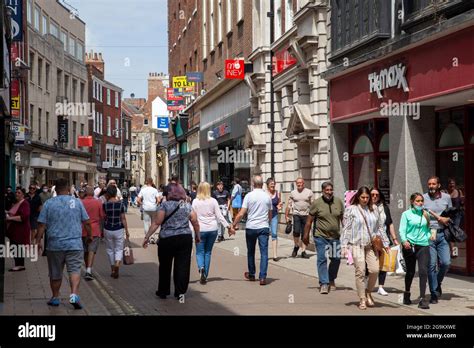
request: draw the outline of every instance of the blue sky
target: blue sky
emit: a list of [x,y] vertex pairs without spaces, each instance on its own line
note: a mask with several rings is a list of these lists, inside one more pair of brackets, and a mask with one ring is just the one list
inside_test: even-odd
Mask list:
[[86,24],[86,51],[101,52],[105,62],[105,79],[124,89],[123,97],[129,97],[132,92],[137,97],[147,97],[147,78],[149,72],[168,72],[167,23],[167,0],[66,0],[66,2],[78,10],[79,16]]

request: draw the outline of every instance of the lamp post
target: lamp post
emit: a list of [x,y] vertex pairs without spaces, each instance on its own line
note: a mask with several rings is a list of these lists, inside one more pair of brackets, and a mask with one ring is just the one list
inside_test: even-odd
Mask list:
[[270,128],[271,133],[270,146],[271,163],[270,164],[271,177],[275,179],[275,141],[274,108],[274,94],[273,71],[273,59],[274,55],[271,47],[274,41],[274,0],[270,0],[270,12],[268,12],[266,16],[270,18],[270,64],[268,68],[270,71],[270,122],[267,127]]

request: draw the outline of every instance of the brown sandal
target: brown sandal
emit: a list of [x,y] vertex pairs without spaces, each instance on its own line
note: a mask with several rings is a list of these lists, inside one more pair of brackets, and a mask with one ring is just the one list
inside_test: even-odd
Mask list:
[[375,305],[374,301],[370,292],[371,291],[366,290],[367,306],[370,307],[374,307]]

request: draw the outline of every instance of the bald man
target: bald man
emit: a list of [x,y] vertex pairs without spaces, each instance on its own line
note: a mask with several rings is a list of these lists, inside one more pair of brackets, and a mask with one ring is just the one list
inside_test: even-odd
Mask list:
[[86,186],[85,191],[85,197],[81,200],[89,217],[92,229],[92,241],[87,244],[87,233],[84,227],[82,232],[84,251],[84,259],[86,267],[86,272],[84,278],[87,280],[93,280],[94,278],[92,274],[92,268],[95,256],[97,252],[100,240],[102,223],[105,218],[105,213],[102,205],[102,201],[94,198],[94,188],[91,186]]

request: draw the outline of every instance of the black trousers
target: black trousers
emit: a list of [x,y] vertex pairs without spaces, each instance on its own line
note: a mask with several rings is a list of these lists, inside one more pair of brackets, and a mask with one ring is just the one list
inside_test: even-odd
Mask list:
[[[14,263],[15,267],[24,267],[25,265],[25,258],[23,257],[14,257]],[[10,240],[10,245],[12,246],[16,246],[16,249],[18,252],[21,247],[23,245]]]
[[407,249],[402,246],[402,250],[403,256],[405,260],[407,269],[405,277],[405,291],[410,292],[412,282],[415,275],[416,267],[416,263],[418,260],[418,265],[420,294],[420,298],[424,298],[426,292],[426,288],[428,277],[428,271],[430,260],[430,251],[429,246],[422,246],[414,245],[414,251],[413,248]]
[[164,238],[160,238],[158,242],[159,275],[158,288],[158,296],[165,296],[170,295],[171,271],[173,267],[174,292],[174,296],[177,297],[186,293],[188,287],[190,276],[192,246],[193,240],[191,234],[187,234]]

